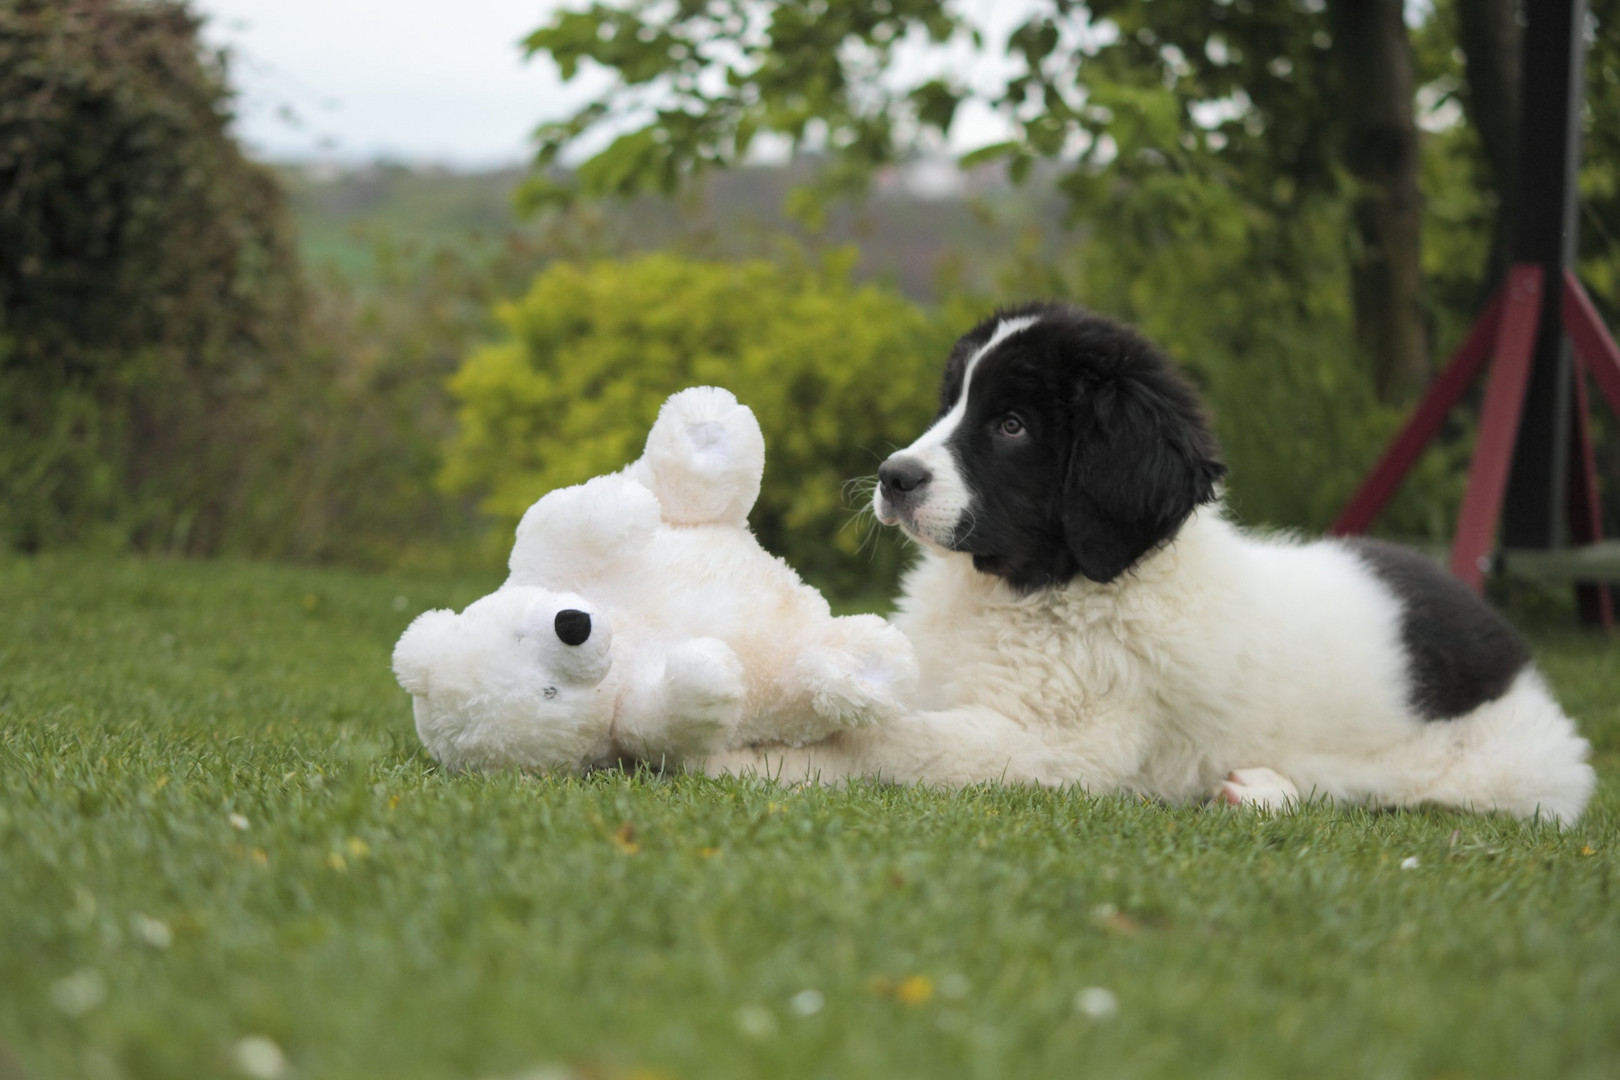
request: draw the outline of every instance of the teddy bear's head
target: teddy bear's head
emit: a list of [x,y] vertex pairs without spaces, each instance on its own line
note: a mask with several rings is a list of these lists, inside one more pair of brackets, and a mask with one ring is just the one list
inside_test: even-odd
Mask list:
[[459,612],[430,610],[413,621],[396,646],[392,663],[399,684],[412,695],[417,731],[431,754],[450,769],[514,766],[539,769],[605,756],[616,695],[612,671],[612,628],[598,609],[578,595],[510,584]]

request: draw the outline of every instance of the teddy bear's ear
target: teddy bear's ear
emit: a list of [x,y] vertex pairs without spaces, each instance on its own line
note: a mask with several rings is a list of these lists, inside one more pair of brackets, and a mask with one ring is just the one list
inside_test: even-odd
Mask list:
[[431,693],[433,667],[435,659],[444,656],[445,647],[455,633],[457,617],[454,612],[446,609],[425,611],[411,623],[399,640],[393,654],[393,669],[400,686],[414,696],[426,696]]
[[674,524],[721,524],[743,527],[760,490],[765,454],[764,438],[754,414],[728,391],[715,387],[697,387],[678,392],[665,402],[647,440],[643,457],[626,470],[651,489],[662,506],[664,520]]

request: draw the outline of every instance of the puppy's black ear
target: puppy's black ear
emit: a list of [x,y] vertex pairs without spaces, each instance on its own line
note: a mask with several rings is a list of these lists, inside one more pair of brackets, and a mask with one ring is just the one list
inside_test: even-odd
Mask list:
[[1172,537],[1196,507],[1212,500],[1225,468],[1217,459],[1218,450],[1191,390],[1171,373],[1163,372],[1153,379],[1121,378],[1083,388],[1076,404],[1074,441],[1065,481],[1062,519],[1068,545],[1082,575],[1096,582],[1111,582],[1150,550]]

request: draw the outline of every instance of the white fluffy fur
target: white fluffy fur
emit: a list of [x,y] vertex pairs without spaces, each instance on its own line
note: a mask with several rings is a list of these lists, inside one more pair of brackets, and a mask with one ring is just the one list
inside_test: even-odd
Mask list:
[[[620,473],[551,492],[531,507],[519,527],[506,584],[461,612],[429,611],[414,621],[397,644],[393,662],[400,684],[411,693],[419,733],[431,754],[452,768],[578,769],[627,757],[680,765],[720,747],[762,742],[801,743],[852,725],[877,722],[901,712],[915,687],[916,665],[905,637],[876,615],[833,617],[824,598],[779,559],[765,552],[745,525],[763,472],[764,442],[752,413],[723,389],[693,388],[669,398],[650,433],[645,454]],[[580,645],[562,643],[554,620],[563,609],[590,614],[592,634]]]
[[759,749],[716,756],[710,768],[769,773],[785,780],[833,780],[859,775],[954,784],[1009,781],[1139,793],[1176,801],[1209,797],[1279,807],[1306,796],[1381,807],[1433,803],[1571,821],[1580,814],[1594,783],[1586,744],[1532,669],[1527,668],[1504,696],[1458,719],[1427,723],[1410,709],[1398,603],[1351,551],[1331,541],[1308,543],[1244,534],[1208,507],[1190,517],[1175,540],[1108,585],[1084,580],[1020,595],[998,578],[975,571],[969,557],[928,547],[906,581],[896,623],[913,640],[921,665],[921,708],[881,727],[841,733],[811,747]]

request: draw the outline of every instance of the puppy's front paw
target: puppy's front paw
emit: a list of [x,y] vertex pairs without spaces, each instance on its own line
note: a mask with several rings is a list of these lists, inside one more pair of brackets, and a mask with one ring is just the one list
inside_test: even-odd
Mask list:
[[1235,770],[1217,787],[1214,796],[1215,802],[1233,806],[1247,806],[1276,811],[1286,809],[1300,801],[1300,790],[1290,780],[1271,769],[1262,766]]

